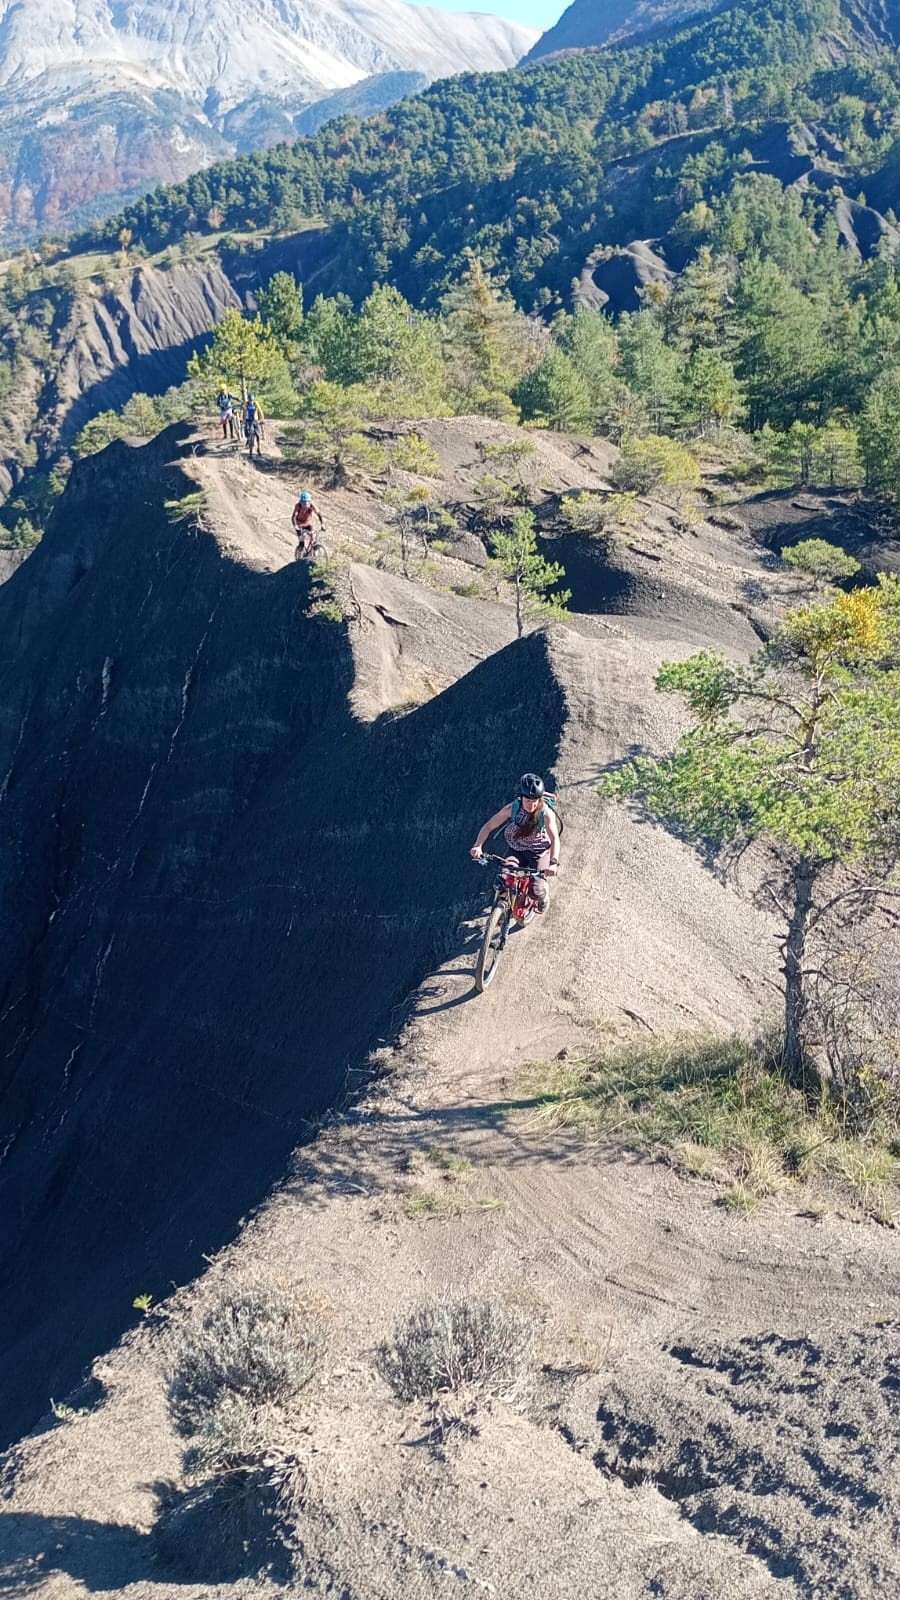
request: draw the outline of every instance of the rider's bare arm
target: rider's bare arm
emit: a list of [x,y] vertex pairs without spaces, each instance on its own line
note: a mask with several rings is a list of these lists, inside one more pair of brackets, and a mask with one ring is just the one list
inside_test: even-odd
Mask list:
[[550,863],[547,869],[548,873],[555,875],[558,870],[558,865],[560,850],[560,839],[558,823],[556,817],[548,806],[545,810],[545,824],[551,839],[551,856]]
[[491,817],[480,830],[475,842],[470,851],[471,855],[476,858],[482,853],[484,844],[490,835],[510,820],[512,816],[512,804],[509,803]]

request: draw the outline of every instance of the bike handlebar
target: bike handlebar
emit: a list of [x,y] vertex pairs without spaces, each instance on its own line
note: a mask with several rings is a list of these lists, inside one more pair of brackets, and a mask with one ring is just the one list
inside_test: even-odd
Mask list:
[[479,865],[487,866],[491,860],[505,865],[510,873],[523,877],[542,878],[546,875],[542,869],[529,869],[511,864],[509,857],[498,855],[494,853],[484,852],[478,857],[472,858]]

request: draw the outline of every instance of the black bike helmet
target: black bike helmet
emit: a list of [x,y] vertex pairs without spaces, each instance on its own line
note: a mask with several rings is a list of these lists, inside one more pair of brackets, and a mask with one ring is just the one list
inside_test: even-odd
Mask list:
[[541,798],[545,792],[545,787],[542,779],[534,773],[526,773],[521,777],[518,787],[518,795],[523,798]]

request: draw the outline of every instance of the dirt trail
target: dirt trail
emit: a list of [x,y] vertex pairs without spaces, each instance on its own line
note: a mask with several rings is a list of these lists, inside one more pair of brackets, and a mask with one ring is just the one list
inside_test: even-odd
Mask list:
[[[356,717],[369,720],[397,786],[384,803],[403,808],[404,784],[423,750],[469,792],[399,819],[410,858],[465,851],[488,808],[509,798],[516,768],[551,762],[565,817],[563,868],[546,921],[515,934],[492,989],[476,997],[471,977],[488,874],[466,866],[471,896],[458,928],[446,930],[452,954],[416,990],[405,1012],[387,1016],[368,1094],[297,1155],[292,1170],[184,1303],[239,1272],[297,1272],[328,1295],[335,1312],[332,1377],[310,1406],[301,1448],[308,1478],[300,1579],[312,1592],[359,1600],[454,1596],[463,1588],[516,1600],[616,1595],[616,1600],[804,1600],[813,1594],[879,1600],[899,1577],[891,1539],[897,1508],[892,1446],[867,1458],[867,1506],[856,1474],[843,1474],[828,1429],[866,1426],[851,1383],[860,1340],[867,1346],[867,1382],[884,1398],[877,1425],[897,1435],[894,1319],[900,1319],[900,1260],[892,1231],[794,1214],[789,1202],[750,1219],[725,1213],[711,1191],[662,1165],[535,1125],[527,1065],[576,1046],[599,1025],[621,1032],[752,1026],[777,1002],[775,929],[747,898],[713,881],[684,846],[596,799],[598,773],[633,747],[659,748],[676,732],[675,710],[650,690],[657,660],[693,649],[695,620],[589,617],[496,655],[509,621],[503,612],[360,566],[351,574],[360,612],[350,625]],[[209,1531],[171,1549],[158,1540],[161,1480],[178,1477],[182,1452],[165,1413],[159,1329],[140,1329],[95,1367],[105,1398],[85,1415],[32,1437],[7,1456],[0,1592],[65,1597],[101,1591],[159,1600],[191,1592],[246,1598],[270,1592],[250,1565],[231,1567]],[[401,1314],[428,1294],[509,1294],[535,1311],[547,1368],[544,1424],[496,1407],[442,1460],[429,1450],[424,1413],[397,1405],[374,1369],[373,1352]],[[218,459],[197,463],[215,523],[227,524],[235,559],[264,571],[282,566],[291,549],[280,519],[285,478]],[[829,1523],[842,1517],[869,1554],[844,1584]],[[730,1405],[727,1372],[761,1371],[765,1373],[746,1412]],[[341,978],[349,998],[365,962],[361,947]],[[456,1186],[446,1179],[447,1152],[471,1163]],[[808,1458],[817,1454],[832,1465],[807,1484]],[[517,740],[501,740],[516,691]],[[556,695],[562,707],[561,737],[553,741]],[[818,1404],[816,1364],[829,1375]],[[365,503],[343,513],[364,521]]]

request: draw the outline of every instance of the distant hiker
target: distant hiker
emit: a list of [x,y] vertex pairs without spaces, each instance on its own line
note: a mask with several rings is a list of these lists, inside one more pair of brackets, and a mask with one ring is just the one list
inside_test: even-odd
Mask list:
[[238,401],[223,387],[217,398],[217,402],[222,430],[223,440],[237,438],[237,417]]
[[[474,860],[482,857],[484,844],[492,833],[504,826],[504,839],[511,859],[523,870],[531,872],[540,871],[551,877],[557,876],[560,847],[560,827],[551,798],[547,796],[543,780],[535,773],[525,773],[520,780],[517,798],[492,816],[482,827],[469,853]],[[545,912],[549,903],[549,889],[544,877],[533,880],[532,892],[538,914]]]
[[313,526],[313,516],[317,517],[320,529],[324,529],[324,521],[320,511],[314,503],[311,494],[307,491],[303,491],[295,505],[292,515],[292,525],[298,536],[298,542],[295,559],[305,559],[315,547],[316,538]]

